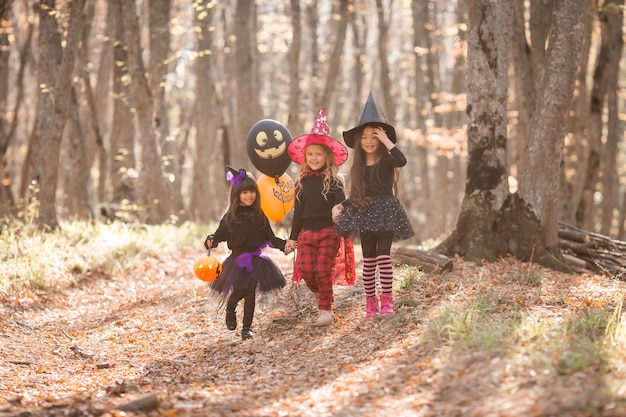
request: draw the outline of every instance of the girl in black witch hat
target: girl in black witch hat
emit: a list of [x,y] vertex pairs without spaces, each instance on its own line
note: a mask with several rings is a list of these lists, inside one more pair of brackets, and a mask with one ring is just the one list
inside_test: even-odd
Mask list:
[[[405,155],[396,147],[396,136],[394,127],[386,123],[378,111],[371,92],[370,93],[357,126],[343,133],[344,140],[347,146],[354,149],[350,169],[350,198],[333,208],[333,216],[338,232],[342,234],[359,233],[363,256],[363,282],[366,295],[366,318],[372,318],[379,314],[386,315],[394,314],[393,293],[393,272],[390,254],[392,242],[409,238],[414,236],[414,231],[404,210],[396,196],[396,186],[395,169],[403,166],[407,163]],[[376,291],[376,270],[378,266],[381,291],[380,304]]]
[[285,251],[285,240],[276,237],[265,214],[261,208],[259,190],[255,179],[243,169],[238,170],[228,167],[227,179],[231,182],[229,205],[214,234],[207,236],[204,243],[206,248],[216,247],[220,242],[225,241],[232,252],[222,264],[222,271],[215,281],[211,282],[211,289],[226,305],[226,325],[229,330],[237,329],[236,307],[240,300],[244,299],[244,309],[241,335],[244,340],[254,337],[251,328],[254,314],[256,290],[266,292],[282,288],[286,285],[284,276],[276,264],[262,253],[263,248],[272,247]]

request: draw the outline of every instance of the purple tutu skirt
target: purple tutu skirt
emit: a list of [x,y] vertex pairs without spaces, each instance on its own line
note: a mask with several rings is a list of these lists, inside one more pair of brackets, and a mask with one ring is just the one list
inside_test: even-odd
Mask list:
[[263,255],[257,256],[249,256],[244,262],[235,255],[232,254],[222,262],[222,271],[216,280],[210,283],[210,288],[214,294],[221,297],[226,297],[234,290],[269,292],[283,288],[287,284],[283,274],[276,264],[270,259]]

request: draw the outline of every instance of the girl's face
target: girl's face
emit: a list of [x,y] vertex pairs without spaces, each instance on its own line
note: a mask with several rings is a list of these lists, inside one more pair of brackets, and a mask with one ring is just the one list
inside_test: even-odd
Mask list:
[[305,148],[304,152],[305,156],[305,162],[309,169],[316,171],[319,170],[325,166],[327,161],[327,155],[325,149],[320,145],[310,145]]
[[252,206],[255,201],[257,196],[255,191],[253,190],[245,190],[240,192],[239,197],[239,201],[241,206]]
[[378,138],[377,128],[366,126],[363,130],[361,137],[360,143],[361,147],[366,154],[375,154],[381,144]]

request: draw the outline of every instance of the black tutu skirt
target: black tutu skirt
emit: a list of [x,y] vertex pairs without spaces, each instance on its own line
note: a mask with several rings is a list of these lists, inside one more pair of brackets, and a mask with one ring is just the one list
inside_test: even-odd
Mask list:
[[251,257],[251,263],[248,268],[251,266],[251,271],[239,265],[236,255],[231,255],[222,262],[222,271],[215,281],[210,284],[210,288],[214,294],[221,298],[225,298],[234,290],[269,292],[283,288],[287,284],[283,274],[276,264],[270,259],[262,255]]
[[368,208],[359,208],[351,204],[346,205],[339,219],[335,222],[338,233],[343,236],[357,235],[363,232],[391,232],[394,236],[394,241],[404,240],[414,236],[415,234],[407,215],[398,199],[393,196],[376,196],[372,198],[372,205]]

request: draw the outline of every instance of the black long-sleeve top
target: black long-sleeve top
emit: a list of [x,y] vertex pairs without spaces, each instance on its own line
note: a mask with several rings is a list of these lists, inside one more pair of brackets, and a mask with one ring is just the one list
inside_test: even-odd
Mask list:
[[366,196],[371,197],[385,195],[393,195],[394,168],[406,165],[407,161],[405,155],[397,147],[393,147],[388,157],[382,159],[374,165],[365,167],[365,174]]
[[234,256],[247,252],[254,252],[263,244],[269,241],[277,248],[284,251],[286,240],[276,237],[269,223],[268,219],[264,216],[255,219],[253,207],[239,206],[236,213],[239,221],[232,223],[232,229],[229,230],[226,220],[226,215],[222,218],[213,238],[212,247],[216,247],[221,241],[226,241],[229,248]]
[[345,192],[342,185],[338,182],[332,184],[325,198],[322,193],[323,187],[323,178],[319,175],[312,175],[301,179],[300,183],[301,191],[296,190],[297,197],[294,206],[294,212],[290,237],[291,240],[297,240],[299,234],[301,230],[320,230],[326,227],[335,226],[332,217],[332,207],[345,200]]

